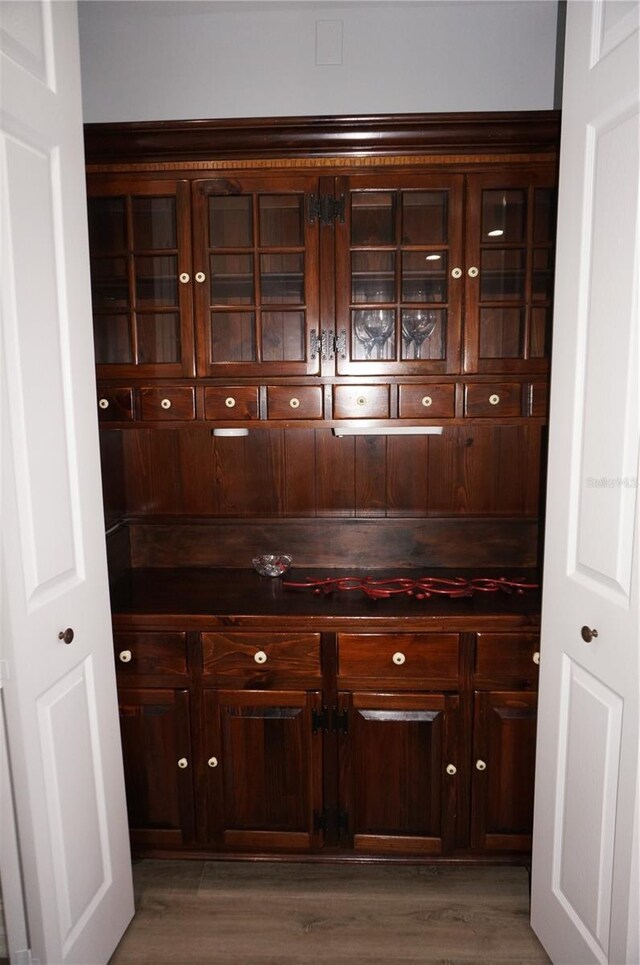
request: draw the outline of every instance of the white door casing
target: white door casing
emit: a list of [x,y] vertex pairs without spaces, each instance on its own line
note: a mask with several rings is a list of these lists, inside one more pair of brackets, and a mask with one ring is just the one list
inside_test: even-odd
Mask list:
[[551,393],[549,459],[532,886],[532,924],[554,963],[638,962],[638,755],[640,688],[639,658],[638,395],[639,131],[638,2],[569,2],[568,6],[565,59]]
[[[1,112],[0,117],[0,205],[2,212],[2,641],[7,670],[4,688],[8,740],[32,954],[43,963],[106,963],[134,911],[113,660],[101,495],[92,339],[76,3],[39,0],[0,3]],[[58,638],[68,627],[75,632],[71,643]]]

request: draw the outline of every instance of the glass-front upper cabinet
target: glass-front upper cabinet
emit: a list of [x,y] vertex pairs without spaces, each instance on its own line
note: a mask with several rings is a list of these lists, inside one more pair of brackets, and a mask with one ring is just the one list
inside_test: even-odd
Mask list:
[[195,374],[191,272],[189,187],[187,181],[149,181],[128,179],[115,183],[111,178],[108,183],[95,180],[89,182],[88,210],[95,354],[99,377],[160,377],[189,376]]
[[194,182],[194,262],[199,376],[232,375],[315,375],[320,367],[319,310],[319,241],[317,220],[309,216],[310,198],[317,193],[317,178],[302,176],[243,176]]
[[543,372],[547,370],[551,327],[556,209],[555,170],[533,172],[478,174],[468,176],[467,212],[464,372]]
[[434,374],[460,371],[461,298],[464,285],[462,266],[462,214],[463,176],[442,174],[415,175],[389,174],[337,179],[337,196],[345,196],[344,223],[336,223],[336,369],[339,374]]

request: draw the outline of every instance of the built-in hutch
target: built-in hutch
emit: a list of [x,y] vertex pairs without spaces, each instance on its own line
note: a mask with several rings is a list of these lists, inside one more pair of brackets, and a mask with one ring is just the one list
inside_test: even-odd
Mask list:
[[[100,124],[86,126],[89,221],[98,397],[117,675],[132,846],[139,855],[174,854],[527,861],[531,833],[540,593],[541,533],[556,210],[555,199],[559,114],[541,112]],[[258,576],[251,558],[266,552],[291,553],[294,567],[281,579]],[[451,596],[452,579],[466,580],[473,593]]]

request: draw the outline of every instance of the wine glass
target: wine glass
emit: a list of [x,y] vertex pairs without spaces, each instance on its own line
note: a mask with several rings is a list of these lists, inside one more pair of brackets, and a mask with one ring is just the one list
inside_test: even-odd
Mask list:
[[402,314],[402,327],[403,335],[409,346],[413,341],[414,347],[414,358],[417,359],[421,358],[421,351],[423,342],[432,335],[436,327],[437,319],[436,312],[432,310],[416,309],[411,310],[404,310]]
[[377,358],[382,358],[385,344],[392,334],[394,327],[394,315],[393,311],[382,309],[375,309],[364,313],[363,317],[364,321],[364,328],[368,337],[368,347],[367,358],[371,358],[371,353],[374,348],[377,348]]

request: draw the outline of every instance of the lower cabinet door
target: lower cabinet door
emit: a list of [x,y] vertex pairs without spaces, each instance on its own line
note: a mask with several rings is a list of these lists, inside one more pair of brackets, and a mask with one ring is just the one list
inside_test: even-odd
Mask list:
[[476,692],[474,696],[474,728],[472,774],[472,813],[471,828],[472,846],[488,850],[500,850],[527,851],[531,849],[531,840],[533,816],[537,695],[533,692]]
[[192,841],[195,833],[194,802],[189,714],[189,694],[187,690],[124,688],[119,691],[119,708],[127,802],[132,845],[151,847],[177,847]]
[[315,715],[320,714],[322,706],[320,692],[293,691],[209,690],[204,691],[205,723],[206,793],[210,843],[224,849],[261,851],[282,850],[305,851],[321,846],[322,782],[322,734]]
[[453,847],[458,796],[458,695],[405,693],[396,695],[359,692],[339,695],[341,729],[340,744],[340,768],[342,821],[353,849],[367,853],[433,855],[443,854]]

